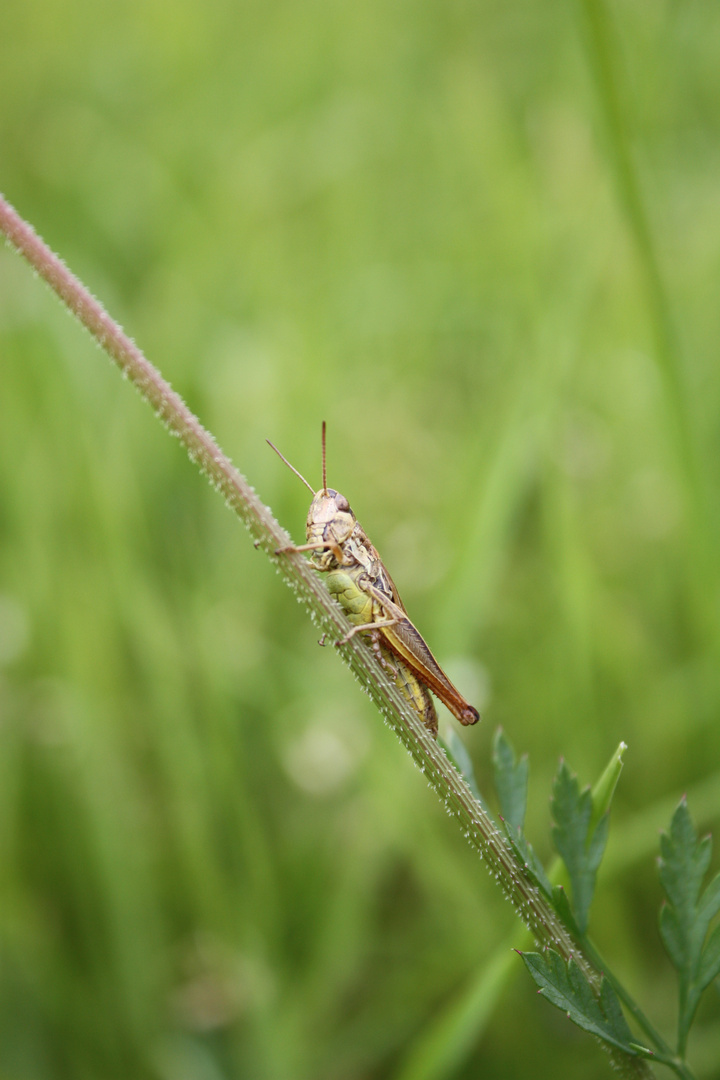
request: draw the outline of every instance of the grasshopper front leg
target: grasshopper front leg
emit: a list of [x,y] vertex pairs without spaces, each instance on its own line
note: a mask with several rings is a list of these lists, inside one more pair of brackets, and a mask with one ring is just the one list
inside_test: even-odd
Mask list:
[[314,550],[327,550],[330,546],[323,541],[319,542],[307,543],[303,545],[295,545],[291,544],[275,549],[275,555],[299,553]]

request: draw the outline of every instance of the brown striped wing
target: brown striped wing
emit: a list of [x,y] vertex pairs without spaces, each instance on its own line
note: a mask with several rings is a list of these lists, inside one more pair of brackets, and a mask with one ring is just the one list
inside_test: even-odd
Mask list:
[[363,586],[378,603],[387,618],[395,618],[399,621],[395,625],[378,628],[389,648],[405,662],[422,682],[426,684],[458,720],[465,725],[475,724],[479,719],[479,713],[466,700],[455,687],[437,662],[424,639],[407,615],[390,576],[381,564],[382,572],[386,577],[395,599],[390,599],[384,589],[368,581]]

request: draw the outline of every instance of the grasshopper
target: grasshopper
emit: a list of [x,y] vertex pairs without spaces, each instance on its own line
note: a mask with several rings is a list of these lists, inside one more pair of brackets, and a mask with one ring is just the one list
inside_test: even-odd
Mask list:
[[423,638],[409,618],[394,582],[343,495],[327,487],[326,456],[326,424],[322,423],[322,488],[317,492],[268,439],[269,445],[309,489],[313,495],[306,523],[307,544],[280,547],[275,554],[312,552],[311,565],[319,572],[327,574],[327,588],[343,609],[354,628],[336,644],[343,644],[359,632],[367,637],[379,663],[391,676],[397,688],[418,714],[434,738],[438,730],[437,716],[430,689],[463,725],[473,725],[479,720],[479,712],[465,700],[440,667]]

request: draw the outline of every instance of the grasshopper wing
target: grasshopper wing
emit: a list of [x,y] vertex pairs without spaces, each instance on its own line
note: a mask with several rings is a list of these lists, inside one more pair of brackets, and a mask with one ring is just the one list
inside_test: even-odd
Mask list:
[[[363,586],[378,604],[389,619],[398,619],[394,625],[378,628],[390,650],[400,657],[414,672],[419,680],[427,685],[463,725],[470,725],[479,721],[479,712],[469,704],[451,682],[435,659],[423,637],[408,617],[402,604],[388,598],[387,594],[370,581],[366,581]],[[395,596],[399,600],[396,588],[387,574]]]

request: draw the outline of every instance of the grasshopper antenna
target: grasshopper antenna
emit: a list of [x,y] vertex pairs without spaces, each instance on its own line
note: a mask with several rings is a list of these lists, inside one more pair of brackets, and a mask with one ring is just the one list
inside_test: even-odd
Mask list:
[[326,423],[324,420],[322,423],[322,470],[323,492],[327,496],[326,458]]
[[291,470],[308,488],[314,496],[315,491],[298,470],[293,466],[290,463],[271,441],[268,438],[267,441],[270,446],[278,455],[281,459]]

